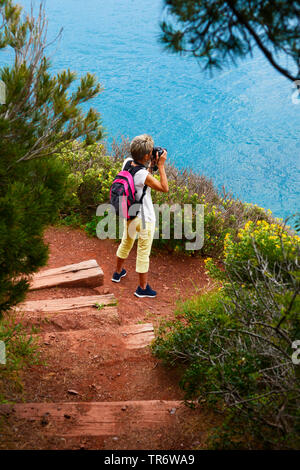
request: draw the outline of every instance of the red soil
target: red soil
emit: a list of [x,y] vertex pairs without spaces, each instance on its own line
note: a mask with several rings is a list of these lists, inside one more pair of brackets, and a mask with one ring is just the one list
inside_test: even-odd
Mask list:
[[[177,370],[166,369],[151,353],[149,348],[134,350],[126,349],[117,338],[117,331],[129,324],[152,323],[156,327],[162,318],[173,318],[177,300],[182,300],[210,286],[204,270],[204,261],[200,258],[156,252],[152,253],[150,262],[149,283],[159,293],[155,299],[138,299],[133,294],[138,284],[138,276],[135,270],[135,246],[126,262],[127,276],[118,284],[110,281],[115,268],[115,255],[118,245],[113,241],[90,238],[81,230],[76,230],[66,227],[50,227],[45,233],[45,241],[49,243],[50,253],[48,264],[43,270],[92,259],[96,260],[104,272],[104,285],[98,288],[52,288],[29,292],[25,300],[35,300],[113,293],[119,302],[117,307],[119,319],[114,316],[106,316],[105,310],[93,316],[94,309],[90,308],[83,310],[89,314],[85,325],[83,312],[65,312],[57,317],[56,321],[40,322],[41,333],[51,334],[48,340],[42,335],[40,340],[42,355],[47,364],[32,367],[23,375],[24,391],[22,396],[16,395],[11,398],[16,401],[35,402],[113,402],[133,400],[183,400],[183,394],[178,385],[179,374]],[[0,448],[53,449],[75,448],[98,449],[188,449],[205,447],[205,436],[216,419],[204,409],[196,411],[188,410],[180,416],[175,427],[169,426],[167,434],[163,430],[163,426],[150,432],[139,433],[134,428],[125,435],[116,438],[90,437],[83,436],[66,440],[44,434],[36,423],[14,421],[13,417],[8,417],[7,438],[1,441]],[[28,317],[28,323],[37,323],[34,319]],[[68,393],[75,389],[76,394]]]

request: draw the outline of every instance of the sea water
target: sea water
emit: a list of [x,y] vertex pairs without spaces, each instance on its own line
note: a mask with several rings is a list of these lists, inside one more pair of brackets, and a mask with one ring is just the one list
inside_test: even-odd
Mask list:
[[[272,68],[260,53],[239,62],[237,66],[229,65],[212,76],[202,73],[196,59],[166,52],[158,40],[160,33],[159,21],[166,16],[162,0],[45,0],[48,22],[48,42],[52,41],[63,26],[62,38],[46,50],[52,59],[52,72],[68,68],[78,72],[79,76],[89,72],[95,73],[105,91],[88,103],[101,113],[108,141],[123,136],[131,138],[142,133],[149,133],[155,138],[155,144],[168,148],[168,158],[180,168],[188,167],[211,178],[219,188],[223,186],[244,201],[251,202],[272,210],[275,215],[284,218],[297,211],[299,195],[299,163],[300,147],[299,130],[300,100],[295,99],[294,85]],[[0,51],[0,66],[10,60],[8,51]],[[28,11],[31,0],[18,0]],[[36,9],[40,2],[35,2]]]

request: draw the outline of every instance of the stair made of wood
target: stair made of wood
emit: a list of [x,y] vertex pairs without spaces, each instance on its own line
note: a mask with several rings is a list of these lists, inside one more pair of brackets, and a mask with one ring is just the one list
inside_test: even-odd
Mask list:
[[150,401],[101,402],[42,403],[23,403],[12,405],[0,405],[0,415],[8,417],[10,416],[17,420],[26,420],[39,423],[40,431],[51,435],[71,437],[78,436],[108,436],[125,435],[133,430],[141,432],[153,429],[162,429],[171,425],[176,425],[177,419],[186,407],[181,401],[148,400]]
[[37,273],[30,279],[30,290],[35,290],[57,286],[64,287],[97,287],[103,285],[104,281],[104,275],[96,260],[92,259],[75,264],[68,265],[56,268],[45,270]]
[[68,330],[90,329],[99,328],[105,324],[120,323],[117,307],[116,308],[117,301],[113,294],[85,296],[67,298],[61,298],[23,302],[14,308],[18,317],[24,326],[34,326],[38,327],[40,332],[44,332]]
[[79,309],[90,307],[100,308],[106,306],[114,306],[117,304],[117,300],[113,294],[106,294],[102,295],[83,296],[68,298],[60,298],[41,300],[31,301],[27,301],[20,304],[15,308],[16,311],[20,311],[34,313],[39,313],[44,312],[53,313],[66,311],[70,310]]
[[77,330],[63,331],[59,331],[38,335],[40,343],[45,344],[50,347],[58,347],[65,351],[65,355],[73,353],[80,354],[82,360],[87,352],[90,354],[104,351],[109,349],[113,351],[131,349],[141,349],[149,345],[155,339],[153,323],[146,323],[144,324],[130,325],[114,328],[104,326],[100,328]]

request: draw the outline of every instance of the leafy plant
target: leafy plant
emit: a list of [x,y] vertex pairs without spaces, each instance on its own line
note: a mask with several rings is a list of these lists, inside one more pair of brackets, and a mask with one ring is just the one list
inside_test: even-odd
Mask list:
[[[187,251],[185,247],[187,239],[185,236],[179,239],[173,238],[175,221],[173,212],[171,213],[170,222],[171,239],[164,239],[163,219],[159,219],[159,229],[160,237],[154,240],[154,246],[159,247],[167,247],[169,251],[182,252],[193,255],[197,254],[223,257],[224,241],[226,236],[231,234],[236,237],[238,231],[248,220],[259,221],[275,222],[271,212],[252,204],[244,203],[233,197],[230,193],[226,193],[224,187],[222,192],[218,191],[214,186],[211,180],[202,175],[198,175],[189,170],[178,170],[172,165],[168,165],[166,171],[169,182],[169,193],[161,193],[152,191],[152,196],[153,202],[160,205],[167,204],[171,206],[174,204],[180,204],[182,217],[182,234],[184,235],[184,204],[190,204],[192,208],[192,216],[191,227],[194,232],[200,228],[196,226],[196,208],[197,204],[202,204],[204,211],[204,243],[202,249],[197,252],[193,252]],[[276,223],[280,223],[278,219]]]
[[37,332],[33,327],[30,335],[20,321],[19,322],[14,315],[4,316],[0,322],[0,341],[3,341],[5,345],[6,357],[6,364],[0,364],[0,375],[1,379],[0,384],[0,403],[3,403],[10,399],[15,392],[22,390],[22,382],[20,373],[25,367],[41,363],[41,360],[37,340],[31,335]]
[[[177,311],[175,320],[161,326],[152,351],[167,364],[181,366],[181,386],[185,392],[187,400],[193,399],[204,401],[218,412],[224,413],[224,424],[212,435],[211,446],[221,448],[299,448],[299,435],[300,373],[299,366],[292,362],[292,342],[300,338],[299,297],[300,286],[299,269],[300,239],[287,233],[275,254],[270,247],[279,240],[273,238],[275,227],[250,222],[239,232],[242,236],[233,241],[228,235],[224,268],[220,269],[210,258],[206,264],[210,275],[222,281],[218,290],[194,298],[182,304]],[[247,238],[256,231],[253,237]]]
[[[21,7],[8,0],[0,0],[0,48],[9,48],[13,54],[13,65],[0,67],[0,79],[4,82],[6,90],[6,103],[0,105],[0,288],[0,316],[23,299],[28,289],[28,276],[46,264],[48,256],[48,246],[43,243],[43,232],[46,226],[55,221],[64,198],[67,174],[65,167],[54,155],[58,144],[67,140],[79,139],[82,148],[104,137],[99,113],[90,108],[85,114],[80,106],[101,93],[101,86],[97,83],[95,75],[87,74],[81,78],[79,85],[75,87],[76,74],[70,71],[63,71],[55,75],[50,74],[50,61],[45,55],[47,22],[42,4],[36,18],[32,14],[24,17]],[[70,94],[71,85],[75,90]]]
[[103,304],[96,303],[95,306],[96,304],[97,310],[101,310],[106,306]]
[[[222,69],[226,63],[236,63],[237,59],[253,55],[253,51],[258,48],[270,65],[285,77],[292,81],[298,80],[300,75],[299,58],[300,54],[299,31],[299,2],[291,0],[288,2],[277,0],[259,2],[255,0],[242,1],[232,0],[223,1],[217,0],[165,0],[166,9],[169,15],[168,21],[161,21],[162,34],[161,39],[167,49],[173,52],[189,54],[197,58],[204,70]],[[289,61],[291,66],[287,68]]]
[[[242,282],[251,282],[251,270],[245,271],[244,266],[248,264],[254,266],[260,266],[262,256],[267,260],[267,269],[273,272],[278,270],[282,271],[282,263],[286,263],[291,259],[291,263],[299,249],[300,243],[300,237],[286,230],[284,226],[274,223],[269,223],[263,220],[260,220],[255,223],[251,221],[247,221],[244,228],[240,229],[237,235],[238,243],[234,242],[233,237],[229,234],[225,236],[224,253],[224,259],[228,271],[236,273],[237,279]],[[242,273],[238,274],[239,270]]]
[[109,202],[109,193],[110,187],[115,176],[121,169],[122,162],[106,155],[106,149],[103,144],[92,144],[83,149],[78,141],[71,141],[60,145],[57,149],[57,157],[64,165],[68,174],[66,192],[63,201],[63,207],[61,211],[61,217],[63,218],[73,213],[77,213],[83,222],[89,221],[94,215],[99,204]]
[[[236,237],[238,231],[249,220],[280,224],[282,221],[273,218],[271,212],[255,205],[243,203],[228,193],[216,189],[211,180],[188,169],[180,170],[173,165],[169,163],[165,166],[169,184],[169,193],[152,191],[153,203],[159,205],[163,215],[165,206],[180,205],[180,211],[182,222],[182,237],[178,239],[174,237],[175,217],[171,210],[170,217],[159,216],[158,224],[159,228],[159,238],[155,237],[153,244],[156,248],[165,249],[171,252],[183,252],[188,255],[222,256],[226,234],[231,234]],[[68,185],[60,217],[78,225],[85,224],[85,231],[91,236],[96,236],[96,227],[101,218],[95,215],[97,206],[102,203],[109,203],[109,189],[114,178],[120,170],[125,157],[130,156],[128,140],[123,139],[120,145],[114,141],[111,156],[103,144],[93,144],[82,150],[78,141],[68,142],[59,146],[56,155],[64,164],[68,173]],[[199,229],[196,224],[196,208],[198,204],[202,204],[204,209],[204,244],[202,249],[196,251],[186,250],[186,242],[190,241],[185,234],[184,219],[184,204],[189,204],[192,209],[190,224],[190,229],[194,232]],[[165,236],[168,231],[171,236]],[[119,233],[115,239],[119,239]],[[156,173],[155,177],[160,178]]]

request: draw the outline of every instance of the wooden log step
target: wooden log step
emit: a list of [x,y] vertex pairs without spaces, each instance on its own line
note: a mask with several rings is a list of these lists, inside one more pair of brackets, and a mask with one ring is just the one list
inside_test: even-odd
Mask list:
[[53,275],[64,273],[67,273],[71,271],[74,272],[79,270],[90,269],[96,267],[98,267],[98,263],[95,259],[91,259],[82,262],[68,265],[60,266],[62,267],[53,268],[42,271],[36,274],[43,274],[47,273],[52,276]]
[[47,332],[78,330],[101,328],[108,325],[120,325],[120,320],[117,308],[112,306],[106,306],[100,310],[93,308],[82,308],[72,311],[72,313],[66,315],[66,312],[29,312],[23,313],[23,311],[18,312],[18,317],[24,326],[34,326],[38,327],[40,333]]
[[11,405],[0,405],[0,415],[11,415],[17,419],[40,422],[41,430],[44,430],[46,434],[65,437],[88,436],[109,436],[124,435],[133,431],[141,431],[160,429],[160,430],[169,425],[176,425],[178,418],[186,408],[184,404],[179,401],[150,400],[145,401],[101,402],[41,403],[22,403]]
[[95,354],[105,350],[111,350],[111,356],[114,350],[119,353],[123,350],[140,349],[147,347],[155,338],[153,325],[149,322],[148,324],[132,325],[125,327],[114,328],[112,333],[110,326],[108,329],[104,327],[91,329],[63,331],[51,332],[40,336],[40,341],[48,346],[53,346],[66,352],[64,354],[74,353],[78,354],[83,358],[86,353],[91,354]]
[[96,305],[97,303],[100,307],[103,306],[116,305],[116,297],[112,294],[104,294],[106,295],[83,296],[71,298],[64,298],[43,300],[33,301],[27,301],[20,304],[14,310],[20,311],[36,313],[43,312],[62,312],[62,311],[78,309],[88,307],[93,307],[97,308]]
[[91,259],[83,262],[42,271],[34,275],[30,282],[30,290],[34,290],[56,286],[65,287],[94,287],[103,285],[104,279],[104,275],[96,260]]
[[120,331],[124,339],[123,340],[125,344],[127,349],[137,349],[145,347],[151,343],[155,337],[154,332],[153,323],[146,323],[144,324],[132,325],[128,325],[121,328]]

